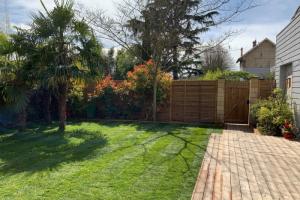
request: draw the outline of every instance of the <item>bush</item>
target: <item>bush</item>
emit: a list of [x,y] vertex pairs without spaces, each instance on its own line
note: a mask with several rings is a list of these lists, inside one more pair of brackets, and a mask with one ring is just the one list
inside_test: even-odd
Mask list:
[[[90,102],[93,102],[97,105],[98,117],[105,118],[145,119],[149,119],[149,116],[151,116],[152,109],[153,79],[154,81],[153,72],[153,64],[151,60],[146,63],[134,67],[133,71],[128,72],[127,75],[126,80],[122,81],[117,81],[113,80],[111,76],[106,77],[97,83],[92,92]],[[169,90],[171,82],[171,76],[168,74],[158,70],[158,78],[157,103],[158,107],[165,103],[168,98]]]
[[281,135],[281,127],[285,122],[285,120],[288,120],[289,122],[293,122],[293,114],[291,109],[289,105],[286,100],[285,96],[282,91],[283,90],[277,89],[275,89],[272,96],[267,99],[269,100],[261,100],[259,101],[255,104],[251,106],[250,114],[251,116],[251,121],[258,124],[257,125],[258,129],[264,134],[269,135]]
[[82,118],[86,117],[86,102],[84,98],[84,92],[85,84],[82,82],[74,82],[71,87],[68,96],[67,109],[67,113],[68,117],[73,118]]
[[237,71],[223,70],[219,69],[217,70],[211,71],[207,71],[204,76],[201,77],[200,80],[216,80],[220,79],[231,80],[248,80],[256,76],[252,74],[244,71]]
[[272,107],[268,104],[270,104],[270,101],[268,100],[258,100],[255,104],[251,105],[250,112],[250,124],[255,127],[257,126],[258,120],[258,115],[259,117],[258,113],[260,109],[260,108],[265,107]]

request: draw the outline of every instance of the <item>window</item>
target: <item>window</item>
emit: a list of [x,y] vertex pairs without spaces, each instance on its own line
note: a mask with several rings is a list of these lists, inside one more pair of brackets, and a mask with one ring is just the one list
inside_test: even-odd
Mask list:
[[292,86],[292,81],[291,77],[288,77],[286,80],[286,89],[290,89]]

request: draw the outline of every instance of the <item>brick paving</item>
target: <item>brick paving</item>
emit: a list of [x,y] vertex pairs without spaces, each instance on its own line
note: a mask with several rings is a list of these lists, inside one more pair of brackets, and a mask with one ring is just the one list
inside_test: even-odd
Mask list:
[[282,138],[276,137],[255,135],[244,129],[238,129],[234,127],[228,127],[228,129],[223,131],[223,135],[212,134],[202,164],[193,193],[192,200],[208,199],[243,200],[291,199],[300,200],[300,143],[286,140]]

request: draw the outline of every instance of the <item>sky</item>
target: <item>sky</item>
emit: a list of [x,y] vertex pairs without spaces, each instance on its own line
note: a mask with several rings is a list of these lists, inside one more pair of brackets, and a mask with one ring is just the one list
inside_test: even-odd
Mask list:
[[[227,31],[234,31],[238,33],[224,42],[224,48],[228,49],[234,61],[236,61],[240,55],[240,49],[243,48],[245,52],[251,49],[253,40],[261,41],[267,37],[276,43],[276,36],[290,21],[295,12],[300,5],[300,0],[256,0],[258,5],[258,6],[241,14],[231,24],[224,24],[217,27],[204,34],[202,37],[203,42],[220,37]],[[40,0],[7,0],[10,16],[11,25],[23,27],[30,23],[32,14],[41,8]],[[108,15],[114,15],[116,4],[122,0],[77,0],[76,2],[88,8],[105,10]],[[49,7],[53,6],[53,0],[44,0],[44,3]],[[107,41],[103,41],[103,43],[106,48],[110,48],[113,44]],[[0,4],[0,15],[1,15],[3,6]],[[1,16],[0,21],[3,21],[3,17]],[[0,0],[0,3],[4,2],[4,0]],[[233,3],[238,0],[232,0]]]

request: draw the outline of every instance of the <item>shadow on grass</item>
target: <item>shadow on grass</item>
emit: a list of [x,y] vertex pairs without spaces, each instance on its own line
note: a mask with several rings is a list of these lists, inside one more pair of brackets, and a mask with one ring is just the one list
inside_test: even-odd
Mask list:
[[107,144],[107,139],[99,132],[90,132],[81,129],[63,134],[56,131],[44,132],[54,127],[49,127],[35,128],[27,130],[27,131],[21,134],[12,134],[0,140],[0,173],[4,173],[35,172],[45,170],[53,170],[61,164],[63,163],[67,163],[89,159],[97,149],[102,148]]
[[[78,129],[74,131],[63,134],[56,132],[57,124],[46,126],[30,126],[28,130],[21,134],[16,134],[16,131],[9,131],[0,138],[0,173],[4,173],[35,172],[45,170],[50,170],[54,169],[63,163],[68,163],[85,160],[91,158],[96,150],[102,148],[107,145],[107,140],[100,131],[102,130],[88,131],[84,129]],[[193,146],[202,151],[206,150],[206,144],[198,144],[188,139],[191,133],[189,127],[194,127],[215,130],[219,128],[209,125],[203,125],[199,126],[195,125],[171,124],[164,123],[124,122],[110,121],[112,122],[92,122],[102,127],[115,128],[119,128],[123,126],[133,128],[136,132],[146,132],[154,135],[146,140],[139,140],[137,134],[130,143],[122,145],[123,141],[119,141],[119,147],[112,151],[121,151],[128,148],[139,147],[143,149],[143,157],[147,158],[148,146],[165,137],[173,137],[183,145],[177,151],[159,161],[161,164],[180,156],[186,165],[186,172],[190,171],[190,165],[187,158],[183,152],[189,151],[195,156],[199,155],[190,148]],[[207,138],[209,134],[206,130],[198,133],[203,134],[203,138]],[[71,122],[70,125],[80,125],[87,122]]]
[[[186,151],[190,152],[192,155],[201,159],[205,152],[207,144],[209,136],[214,131],[219,132],[223,129],[216,125],[209,124],[205,125],[176,124],[162,123],[140,122],[106,122],[98,123],[105,126],[112,127],[123,125],[134,128],[138,131],[144,131],[148,133],[151,133],[158,136],[152,137],[141,142],[137,141],[127,146],[123,146],[115,150],[117,151],[121,151],[125,149],[135,147],[139,147],[143,149],[143,153],[142,157],[146,160],[147,154],[149,152],[148,145],[166,137],[172,137],[181,143],[181,147],[178,148],[176,152],[169,153],[169,156],[165,156],[156,163],[151,163],[141,174],[145,173],[146,171],[151,170],[159,163],[161,165],[167,162],[179,157],[185,165],[186,169],[181,173],[186,174],[192,170],[191,164],[189,160],[190,158],[186,156]],[[201,128],[207,130],[200,131],[199,134],[203,136],[203,140],[207,142],[199,144],[196,142],[189,139],[190,134],[192,134],[190,128]],[[203,152],[202,156],[199,155],[199,151]],[[192,150],[191,147],[194,147],[198,150]]]

